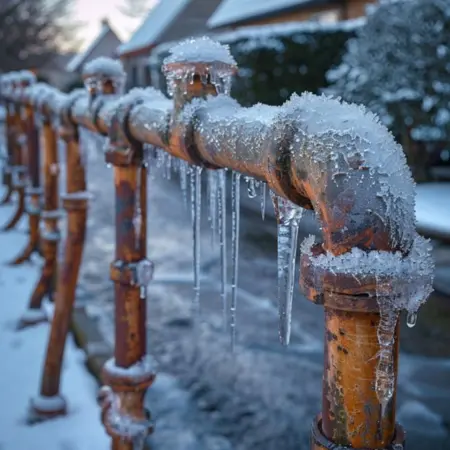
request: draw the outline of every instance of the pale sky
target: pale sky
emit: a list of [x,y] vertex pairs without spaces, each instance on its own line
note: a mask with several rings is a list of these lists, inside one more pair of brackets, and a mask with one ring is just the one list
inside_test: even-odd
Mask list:
[[76,19],[82,21],[83,25],[80,29],[78,36],[83,41],[82,48],[86,47],[96,37],[100,30],[101,26],[101,20],[106,17],[121,39],[127,39],[130,35],[140,24],[145,17],[139,20],[134,20],[123,16],[119,11],[119,7],[122,3],[122,0],[76,0],[75,5],[75,9]]

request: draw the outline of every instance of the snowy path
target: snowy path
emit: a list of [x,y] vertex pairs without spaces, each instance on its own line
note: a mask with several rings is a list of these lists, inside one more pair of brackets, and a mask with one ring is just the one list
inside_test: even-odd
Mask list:
[[[59,450],[105,450],[109,448],[109,439],[104,432],[99,415],[99,409],[95,401],[97,386],[95,381],[87,372],[84,365],[84,353],[76,347],[71,337],[67,343],[62,381],[62,392],[68,401],[70,413],[65,417],[43,423],[32,425],[26,424],[27,408],[30,398],[38,393],[42,366],[46,348],[49,327],[46,323],[20,332],[15,329],[16,321],[26,308],[28,300],[39,273],[39,263],[29,264],[16,268],[7,267],[4,263],[16,255],[26,242],[27,236],[24,232],[26,222],[21,224],[18,231],[0,234],[0,359],[1,363],[0,380],[0,450],[30,450],[34,449]],[[11,216],[12,206],[0,207],[0,225]]]

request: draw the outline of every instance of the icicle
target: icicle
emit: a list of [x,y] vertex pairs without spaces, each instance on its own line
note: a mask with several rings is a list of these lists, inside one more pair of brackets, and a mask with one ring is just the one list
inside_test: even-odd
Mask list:
[[380,320],[377,331],[378,340],[380,347],[379,358],[376,370],[376,379],[375,388],[378,399],[381,405],[381,412],[383,417],[389,402],[393,396],[395,385],[395,379],[393,357],[393,352],[395,340],[395,333],[399,312],[395,310],[391,299],[384,297],[377,297],[380,313]]
[[278,225],[277,242],[278,288],[279,328],[280,341],[284,345],[289,345],[290,340],[291,328],[292,305],[294,288],[295,274],[295,267],[297,251],[298,231],[303,209],[283,198],[279,197],[271,192],[272,202],[273,200]]
[[217,171],[210,170],[208,173],[208,191],[209,209],[208,220],[209,220],[212,232],[212,238],[211,243],[213,247],[216,240],[217,220]]
[[407,315],[407,325],[409,328],[413,328],[416,325],[417,321],[417,312],[415,312],[410,311]]
[[267,193],[267,184],[263,182],[261,184],[261,210],[262,220],[265,220],[266,199]]
[[137,171],[137,179],[135,199],[133,217],[132,221],[134,229],[135,239],[135,248],[139,250],[140,241],[140,237],[142,225],[142,221],[141,198],[141,172],[142,168],[140,166]]
[[166,154],[166,165],[165,163],[166,171],[166,177],[169,181],[171,179],[172,161],[172,156],[168,154]]
[[228,326],[228,305],[226,289],[227,287],[227,263],[226,240],[226,171],[222,169],[218,174],[218,216],[220,255],[221,277],[221,296],[223,311],[223,321],[224,329],[226,330]]
[[248,194],[249,198],[254,198],[257,196],[255,179],[250,177],[245,177],[245,179],[247,183]]
[[180,185],[183,200],[185,207],[187,204],[187,163],[184,161],[180,159],[179,162]]
[[231,349],[234,351],[236,339],[236,319],[237,297],[238,274],[239,252],[239,238],[240,216],[240,184],[241,174],[237,172],[233,172],[232,177],[232,258],[232,274],[231,293],[230,316],[229,320],[231,339]]
[[202,167],[197,166],[192,169],[191,178],[192,223],[193,235],[193,258],[194,280],[194,294],[193,309],[194,315],[198,315],[200,311],[200,240],[201,208],[201,179]]

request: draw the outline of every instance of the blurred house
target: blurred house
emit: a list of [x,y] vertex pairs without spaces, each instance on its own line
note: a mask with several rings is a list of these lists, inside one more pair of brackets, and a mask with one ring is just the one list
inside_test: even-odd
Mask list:
[[[152,74],[149,65],[149,57],[155,46],[170,41],[176,41],[191,36],[205,34],[208,30],[206,23],[219,4],[221,0],[161,0],[150,11],[146,19],[133,35],[130,40],[119,47],[118,53],[125,66],[128,77],[128,88],[138,86],[146,86],[152,84]],[[153,73],[153,77],[160,75],[157,73]]]
[[365,15],[367,6],[376,2],[376,0],[223,0],[220,5],[208,21],[208,27],[215,30],[224,29],[234,29],[241,26],[258,25],[286,22],[315,20],[314,21],[331,23],[360,17]]
[[78,75],[66,71],[66,67],[68,63],[75,55],[74,53],[66,53],[62,54],[57,53],[35,71],[38,78],[63,91],[78,79]]
[[101,31],[94,41],[82,52],[73,57],[66,66],[66,71],[69,73],[77,74],[78,78],[80,77],[84,64],[100,56],[111,57],[117,57],[116,49],[122,43],[118,36],[112,29],[107,19],[103,19],[101,23]]

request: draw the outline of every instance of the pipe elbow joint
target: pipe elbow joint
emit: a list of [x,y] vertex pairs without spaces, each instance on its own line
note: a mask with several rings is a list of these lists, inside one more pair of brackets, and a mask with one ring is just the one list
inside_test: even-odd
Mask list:
[[290,159],[287,177],[294,186],[298,196],[309,199],[321,224],[325,249],[336,255],[344,253],[355,247],[366,251],[377,250],[409,252],[415,236],[414,183],[401,147],[394,139],[392,135],[379,121],[377,117],[360,106],[345,103],[329,97],[305,94],[300,97],[295,95],[285,104],[279,119],[289,130],[288,142],[279,144],[278,154]]

